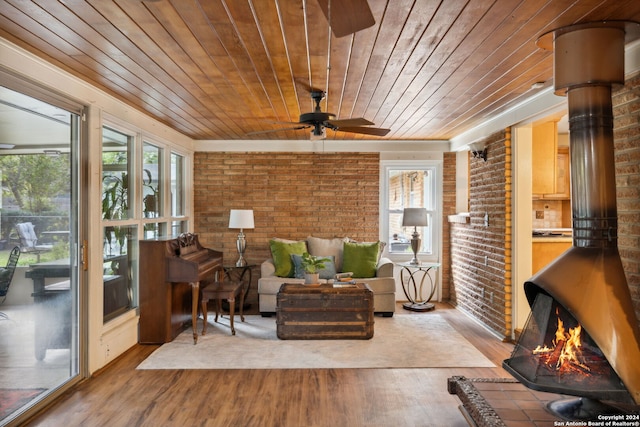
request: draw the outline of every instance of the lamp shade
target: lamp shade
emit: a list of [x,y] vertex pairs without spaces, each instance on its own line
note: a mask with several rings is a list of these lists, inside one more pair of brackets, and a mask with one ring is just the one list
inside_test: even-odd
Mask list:
[[232,209],[230,212],[229,223],[229,229],[254,229],[254,221],[253,210],[236,210]]
[[405,208],[403,214],[402,226],[428,226],[427,213],[426,208]]

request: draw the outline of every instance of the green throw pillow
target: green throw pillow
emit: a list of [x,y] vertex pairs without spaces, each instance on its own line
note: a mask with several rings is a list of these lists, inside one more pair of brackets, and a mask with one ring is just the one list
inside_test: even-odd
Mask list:
[[292,254],[302,255],[303,253],[307,252],[306,243],[303,241],[289,243],[274,239],[269,241],[272,256],[275,267],[275,275],[279,277],[294,277],[294,267],[291,258]]
[[378,254],[380,245],[379,242],[371,243],[360,243],[344,242],[343,261],[342,272],[352,272],[354,278],[371,278],[376,276],[376,270],[378,259]]

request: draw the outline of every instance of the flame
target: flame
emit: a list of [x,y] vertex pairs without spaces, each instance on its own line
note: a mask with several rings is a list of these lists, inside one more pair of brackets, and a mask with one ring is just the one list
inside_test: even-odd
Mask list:
[[587,374],[591,371],[590,367],[583,362],[582,349],[582,341],[581,336],[582,328],[580,324],[566,331],[563,321],[559,316],[558,310],[556,310],[557,320],[557,326],[554,338],[550,347],[545,344],[544,346],[537,346],[532,353],[539,356],[545,365],[553,370],[559,371],[562,373],[578,371]]

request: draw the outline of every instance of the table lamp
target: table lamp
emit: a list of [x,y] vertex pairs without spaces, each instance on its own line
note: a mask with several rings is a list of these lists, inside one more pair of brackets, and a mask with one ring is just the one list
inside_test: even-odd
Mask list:
[[414,255],[410,263],[413,265],[419,265],[420,261],[418,260],[417,255],[421,245],[420,235],[417,231],[417,227],[419,226],[423,227],[428,225],[427,214],[426,208],[405,208],[403,214],[402,227],[413,226],[415,231],[412,233],[411,246]]
[[240,229],[237,239],[236,246],[239,254],[239,258],[235,265],[238,267],[242,267],[248,265],[244,258],[244,254],[246,247],[246,243],[245,236],[242,229],[254,229],[254,221],[253,210],[237,210],[233,209],[230,211],[229,226],[230,229]]

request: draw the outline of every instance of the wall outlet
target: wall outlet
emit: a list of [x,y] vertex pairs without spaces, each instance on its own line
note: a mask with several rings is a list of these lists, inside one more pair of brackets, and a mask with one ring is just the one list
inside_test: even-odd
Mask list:
[[544,219],[544,211],[540,211],[536,210],[535,213],[536,220],[537,219]]

